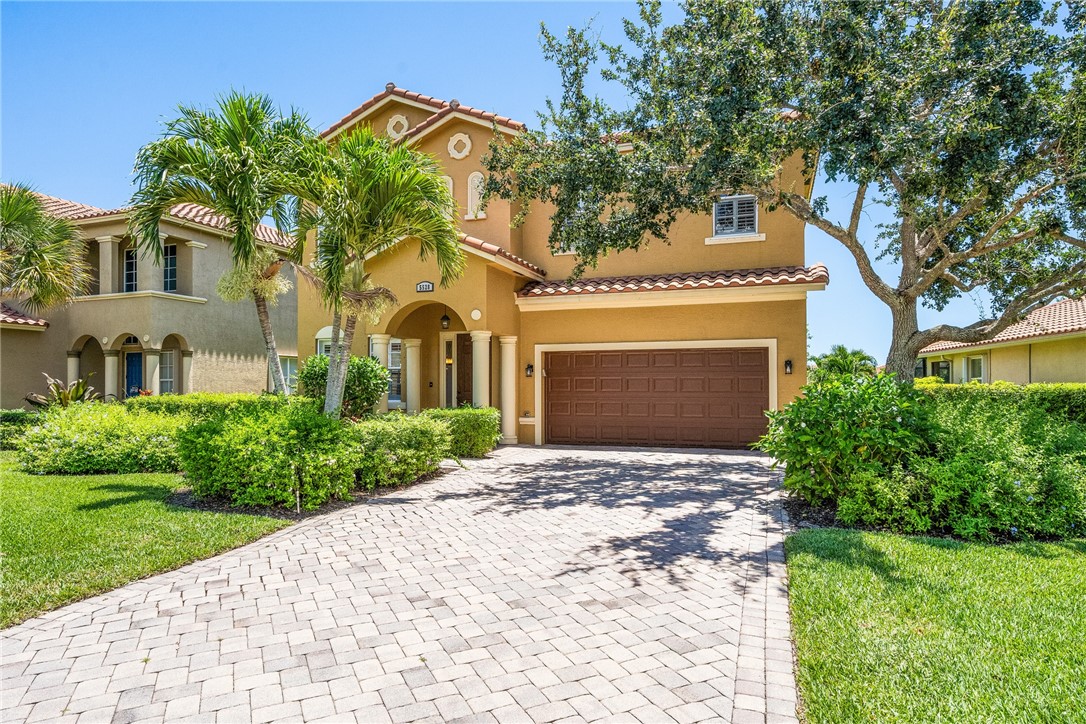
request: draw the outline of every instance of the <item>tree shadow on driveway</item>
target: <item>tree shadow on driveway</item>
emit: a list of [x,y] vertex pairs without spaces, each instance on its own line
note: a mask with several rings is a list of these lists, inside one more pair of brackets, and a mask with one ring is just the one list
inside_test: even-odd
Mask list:
[[[512,460],[470,489],[439,494],[439,499],[467,499],[484,501],[482,511],[512,514],[529,511],[570,509],[588,507],[619,512],[642,511],[646,520],[629,526],[629,531],[610,535],[585,550],[578,563],[565,572],[583,572],[601,567],[617,568],[637,585],[646,571],[662,572],[672,584],[686,587],[699,563],[744,568],[751,563],[764,567],[768,554],[783,561],[783,550],[767,551],[763,533],[775,518],[768,495],[778,485],[779,475],[769,467],[769,460],[749,453],[685,451],[681,453],[625,451],[621,460],[595,449],[570,448],[535,462],[516,462]],[[762,533],[757,543],[751,533]]]

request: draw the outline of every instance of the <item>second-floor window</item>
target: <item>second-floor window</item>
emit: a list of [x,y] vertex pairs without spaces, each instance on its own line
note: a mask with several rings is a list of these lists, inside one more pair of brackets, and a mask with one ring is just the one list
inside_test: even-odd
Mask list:
[[133,249],[126,249],[124,252],[124,267],[123,292],[133,292],[137,291],[137,252]]
[[177,246],[172,244],[164,246],[163,253],[163,290],[167,292],[177,292]]
[[718,237],[757,233],[757,202],[754,196],[722,196],[715,202],[713,211],[714,227],[714,236]]

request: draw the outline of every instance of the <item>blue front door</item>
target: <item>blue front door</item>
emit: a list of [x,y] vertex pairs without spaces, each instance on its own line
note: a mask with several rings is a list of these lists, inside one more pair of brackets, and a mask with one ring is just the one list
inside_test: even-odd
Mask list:
[[143,366],[142,353],[129,352],[125,354],[125,396],[131,397],[139,395],[143,385]]

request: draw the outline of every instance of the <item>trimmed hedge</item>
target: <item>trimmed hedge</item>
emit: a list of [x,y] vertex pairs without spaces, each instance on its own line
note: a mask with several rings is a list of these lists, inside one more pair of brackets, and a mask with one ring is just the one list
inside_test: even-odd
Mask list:
[[225,415],[213,415],[183,428],[178,434],[178,452],[181,465],[197,497],[220,497],[238,506],[271,506],[312,509],[332,498],[348,499],[355,482],[358,454],[347,444],[344,423],[324,416],[314,400],[296,399],[285,405],[243,407]]
[[124,401],[125,407],[134,412],[152,412],[170,415],[186,415],[196,419],[202,419],[229,414],[255,412],[282,408],[288,404],[288,398],[279,395],[246,393],[198,393],[129,397]]
[[360,455],[358,477],[359,484],[366,489],[382,486],[391,486],[408,484],[437,470],[442,459],[449,457],[452,446],[452,436],[447,422],[422,415],[409,416],[397,413],[384,415],[350,424],[350,436],[359,449]]
[[38,474],[72,474],[170,472],[179,470],[175,437],[179,426],[188,420],[187,416],[170,416],[153,412],[132,413],[125,406],[95,402],[85,402],[63,407],[53,407],[39,414],[36,423],[28,429],[18,443],[17,460],[26,472]]
[[37,419],[37,413],[22,409],[15,409],[11,410],[0,410],[0,451],[16,449],[16,441]]
[[499,409],[491,408],[483,408],[462,407],[460,408],[436,408],[424,410],[420,414],[427,417],[447,422],[452,436],[451,456],[457,458],[481,458],[494,449],[501,437],[501,422]]
[[1021,385],[998,381],[991,384],[970,383],[966,384],[945,384],[937,377],[938,382],[932,383],[928,377],[916,381],[916,387],[936,400],[953,400],[986,398],[998,403],[1005,403],[1017,406],[1035,407],[1045,412],[1077,423],[1086,424],[1086,384],[1074,383],[1037,383]]

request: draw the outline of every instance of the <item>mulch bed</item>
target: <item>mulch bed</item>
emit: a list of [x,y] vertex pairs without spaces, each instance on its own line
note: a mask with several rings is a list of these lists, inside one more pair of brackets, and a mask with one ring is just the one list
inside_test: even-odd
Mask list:
[[256,515],[299,522],[306,519],[344,509],[366,504],[375,499],[387,497],[424,483],[433,481],[457,469],[457,466],[443,466],[438,470],[407,485],[377,488],[371,491],[358,491],[354,493],[352,501],[333,499],[312,510],[303,510],[299,513],[293,509],[257,506],[233,506],[226,500],[218,498],[197,498],[190,488],[182,489],[171,495],[165,502],[169,505],[203,511],[234,514]]

